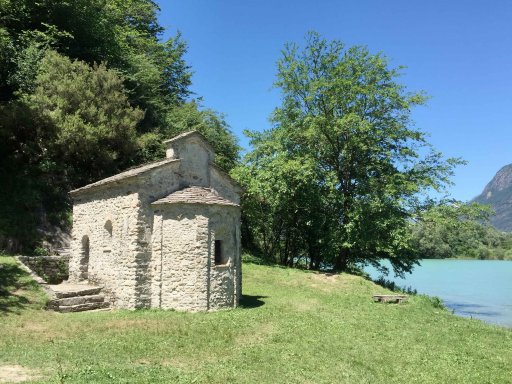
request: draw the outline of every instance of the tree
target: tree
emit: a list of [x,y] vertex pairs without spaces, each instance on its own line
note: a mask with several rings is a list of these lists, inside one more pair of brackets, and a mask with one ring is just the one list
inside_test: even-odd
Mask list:
[[51,48],[66,56],[83,61],[91,65],[102,62],[122,73],[125,87],[130,90],[129,99],[131,104],[146,111],[145,117],[138,126],[139,132],[148,132],[165,124],[167,112],[174,106],[183,103],[190,94],[191,72],[183,57],[186,51],[186,45],[178,34],[163,42],[159,40],[163,31],[157,20],[158,5],[153,0],[83,0],[65,1],[43,0],[39,1],[27,0],[0,0],[0,44],[12,53],[2,68],[7,70],[6,81],[0,85],[0,100],[9,100],[15,97],[15,91],[27,91],[27,85],[34,81],[37,67],[46,49]]
[[63,164],[63,172],[68,178],[69,187],[73,188],[93,181],[119,171],[129,165],[137,150],[136,139],[136,127],[145,115],[141,109],[131,107],[128,101],[127,93],[123,86],[123,80],[117,71],[107,69],[104,64],[90,66],[80,61],[74,61],[53,51],[48,51],[41,63],[35,83],[36,87],[33,93],[23,96],[20,101],[24,104],[35,114],[46,120],[53,134],[45,143],[47,154],[55,163]]
[[511,247],[506,244],[507,236],[499,232],[489,224],[489,217],[493,213],[490,206],[473,203],[452,202],[448,204],[436,206],[424,212],[413,226],[412,243],[420,258],[452,258],[456,257],[485,259],[491,257],[499,256]]
[[74,61],[53,51],[48,51],[41,61],[34,85],[34,91],[0,108],[0,120],[1,152],[9,155],[0,159],[2,187],[0,189],[1,209],[0,233],[5,237],[17,237],[24,245],[32,244],[31,238],[38,239],[34,234],[35,226],[42,221],[42,216],[60,216],[71,206],[67,194],[69,190],[117,172],[130,164],[137,151],[136,126],[144,115],[142,110],[130,106],[123,84],[123,80],[116,71],[108,69],[102,64],[91,67],[82,61]]
[[236,137],[232,133],[222,114],[219,114],[208,108],[202,109],[195,100],[183,104],[169,112],[167,118],[166,129],[163,130],[164,137],[169,138],[187,131],[195,130],[203,134],[208,141],[212,144],[215,150],[215,162],[225,170],[230,171],[239,161],[239,148]]
[[137,162],[143,163],[156,160],[162,158],[165,154],[165,147],[162,141],[188,131],[199,131],[211,143],[215,150],[215,163],[223,169],[228,172],[239,162],[239,153],[240,149],[236,138],[230,130],[229,126],[222,115],[208,108],[204,109],[194,100],[182,104],[173,108],[167,113],[164,127],[144,134],[139,137],[139,145],[140,149]]
[[247,133],[251,138],[251,144],[255,149],[245,157],[245,163],[237,166],[231,174],[245,187],[242,202],[242,226],[244,247],[259,252],[266,259],[276,261],[283,265],[307,265],[311,268],[318,268],[324,256],[329,253],[330,237],[329,227],[333,224],[329,220],[328,205],[324,198],[327,190],[317,182],[317,167],[313,158],[293,158],[288,155],[280,140],[276,140],[275,133]]
[[[330,255],[324,254],[322,258],[338,270],[345,270],[355,263],[369,263],[378,265],[381,258],[389,259],[397,273],[410,270],[417,260],[410,246],[410,219],[429,203],[429,199],[422,199],[421,195],[432,189],[442,192],[448,184],[453,167],[461,162],[455,159],[444,160],[441,154],[433,150],[425,139],[425,133],[413,127],[410,115],[412,107],[426,103],[425,94],[407,92],[406,87],[397,81],[403,67],[390,68],[384,54],[371,54],[366,47],[345,48],[340,41],[329,42],[315,33],[309,33],[303,51],[295,44],[287,45],[279,62],[276,85],[282,92],[282,104],[272,115],[273,128],[263,140],[254,142],[256,154],[273,158],[283,155],[300,163],[314,162],[314,181],[322,195],[322,204],[330,216],[327,222],[333,223],[328,236],[331,240]],[[270,142],[278,142],[269,153],[261,153],[260,148]],[[246,160],[247,165],[258,167],[251,154]],[[268,179],[268,183],[277,183],[277,175]]]

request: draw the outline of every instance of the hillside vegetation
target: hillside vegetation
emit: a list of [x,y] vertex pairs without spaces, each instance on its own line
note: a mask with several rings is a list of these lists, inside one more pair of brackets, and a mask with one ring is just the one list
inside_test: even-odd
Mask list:
[[512,260],[512,199],[512,163],[500,169],[484,189],[482,193],[471,202],[465,204],[450,200],[447,204],[433,207],[419,215],[414,225],[412,225],[412,246],[420,258],[448,258]]
[[419,257],[425,259],[440,258],[485,259],[512,260],[512,234],[499,231],[491,225],[490,219],[494,213],[491,207],[472,202],[474,203],[461,204],[453,203],[449,205],[434,207],[425,212],[412,227],[412,245]]
[[335,275],[245,263],[242,307],[236,309],[212,313],[184,313],[169,311],[122,311],[62,314],[41,310],[45,299],[18,268],[11,257],[0,257],[1,273],[0,313],[2,324],[0,336],[0,374],[21,369],[37,383],[158,383],[408,383],[511,383],[510,371],[512,332],[506,329],[490,326],[478,321],[457,317],[436,305],[437,301],[424,296],[413,296],[407,304],[398,305],[373,303],[371,295],[388,291],[360,277],[347,274]]

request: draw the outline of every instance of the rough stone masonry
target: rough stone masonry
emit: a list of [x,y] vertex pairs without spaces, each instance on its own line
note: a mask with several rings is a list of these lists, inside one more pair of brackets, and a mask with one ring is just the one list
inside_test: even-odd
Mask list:
[[103,286],[115,308],[158,308],[197,311],[213,310],[238,306],[241,292],[240,221],[240,186],[214,164],[214,152],[210,144],[198,132],[188,132],[166,141],[166,159],[138,167],[72,191],[73,205],[73,223],[69,281],[73,283],[87,282]]

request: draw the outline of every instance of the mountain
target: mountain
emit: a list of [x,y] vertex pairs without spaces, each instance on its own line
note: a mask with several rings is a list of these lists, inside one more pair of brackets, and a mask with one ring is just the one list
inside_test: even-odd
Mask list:
[[473,201],[483,204],[489,204],[492,206],[496,213],[491,219],[491,223],[498,229],[503,231],[512,232],[512,164],[509,164],[500,169],[493,178],[486,186],[481,194],[473,200]]

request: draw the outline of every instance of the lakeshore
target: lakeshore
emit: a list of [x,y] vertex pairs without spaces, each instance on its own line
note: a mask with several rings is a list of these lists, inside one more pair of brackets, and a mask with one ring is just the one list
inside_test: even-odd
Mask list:
[[[403,279],[391,276],[383,276],[387,280],[392,281],[399,287],[415,290],[419,293],[438,297],[443,301],[447,308],[457,315],[470,318],[476,318],[486,322],[512,328],[512,261],[494,260],[452,259],[425,259],[420,261],[420,265],[415,267],[411,274],[406,274]],[[372,279],[377,279],[381,274],[373,268],[366,268]]]

